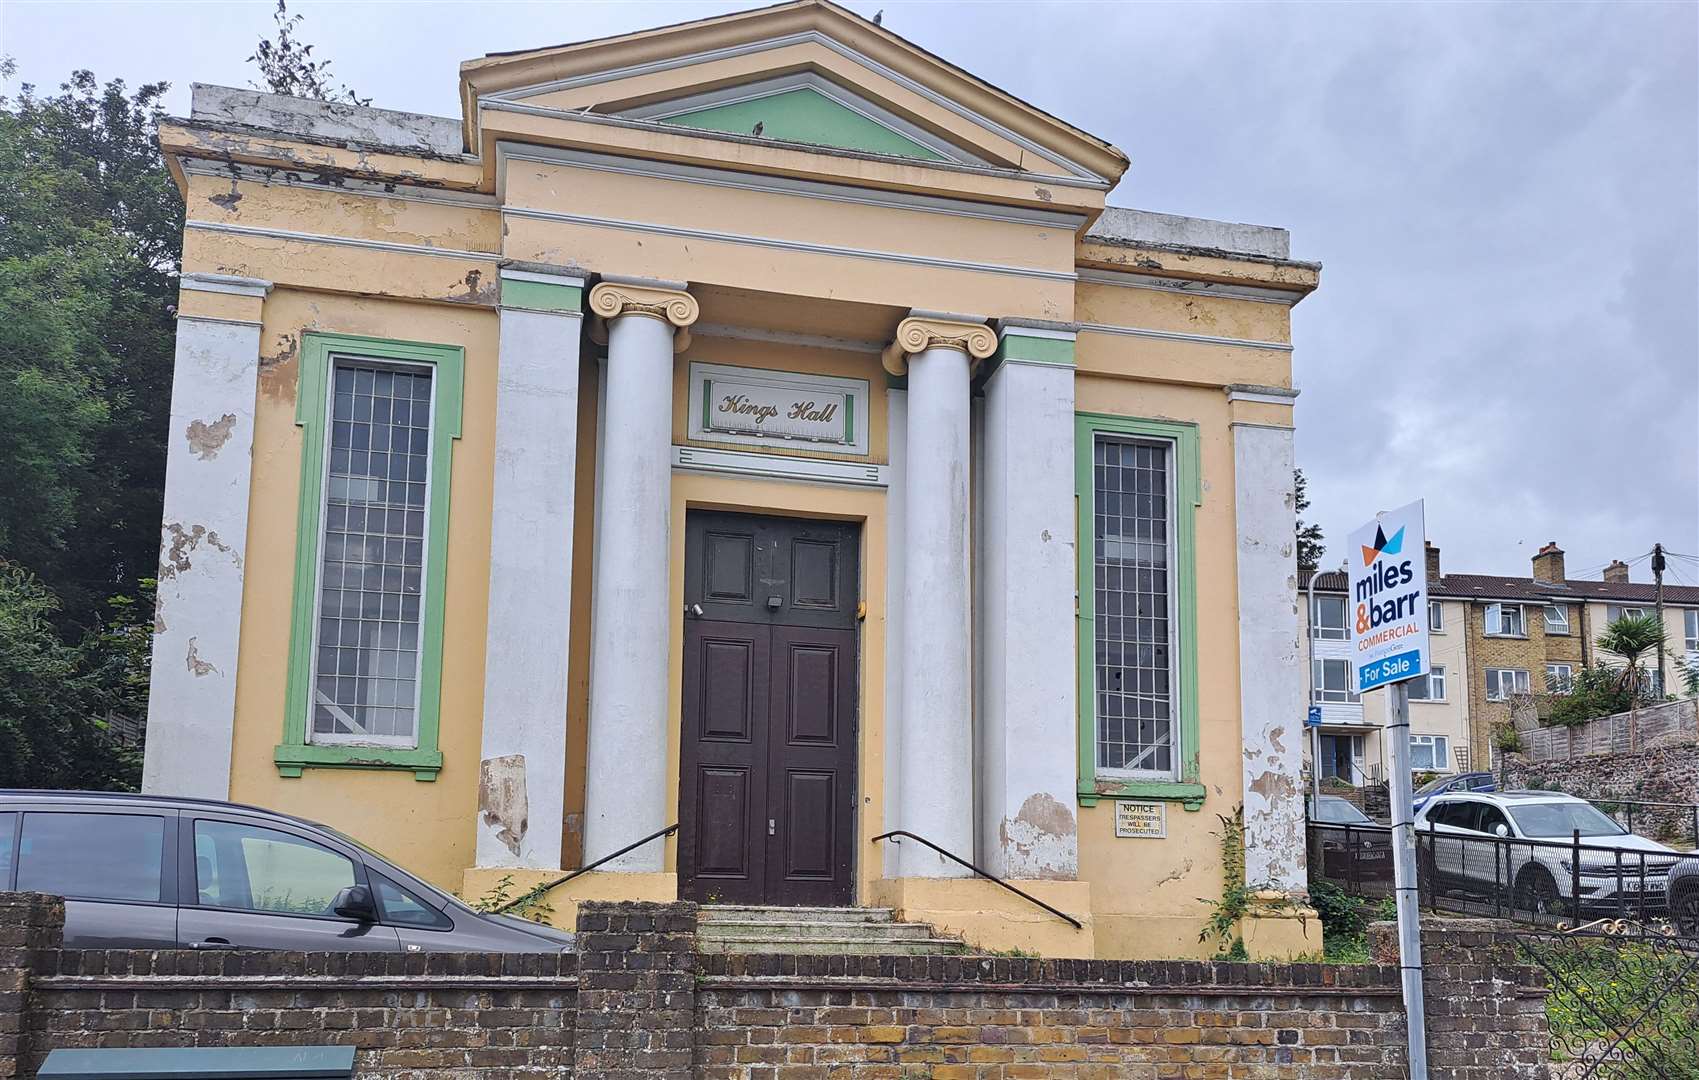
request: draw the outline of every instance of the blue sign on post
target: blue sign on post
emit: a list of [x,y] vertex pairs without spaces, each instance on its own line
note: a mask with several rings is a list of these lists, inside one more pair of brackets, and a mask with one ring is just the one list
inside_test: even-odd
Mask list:
[[1424,553],[1425,535],[1424,503],[1420,500],[1397,510],[1383,513],[1348,537],[1349,550],[1362,556],[1350,558],[1349,589],[1352,660],[1357,692],[1425,675],[1428,671],[1428,597]]
[[1322,713],[1319,705],[1310,705],[1307,711],[1306,722],[1306,727],[1317,727],[1321,726],[1322,720]]

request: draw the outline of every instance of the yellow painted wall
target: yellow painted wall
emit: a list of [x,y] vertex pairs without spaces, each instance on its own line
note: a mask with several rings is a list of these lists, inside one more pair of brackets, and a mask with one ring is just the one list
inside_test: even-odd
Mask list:
[[[294,814],[340,828],[441,887],[459,888],[462,869],[473,862],[488,586],[497,324],[494,311],[365,299],[279,288],[263,302],[262,361],[257,408],[230,798]],[[307,769],[298,780],[279,777],[271,756],[282,735],[297,529],[301,433],[294,420],[301,334],[310,329],[463,346],[466,351],[463,435],[454,447],[448,549],[440,744],[446,764],[436,782],[419,782],[410,771]]]
[[[1166,840],[1115,838],[1113,799],[1079,811],[1080,877],[1091,884],[1097,950],[1100,956],[1212,956],[1215,946],[1197,941],[1207,911],[1198,898],[1221,895],[1220,815],[1232,815],[1242,799],[1233,459],[1226,394],[1218,388],[1189,387],[1096,377],[1082,372],[1076,380],[1076,400],[1079,410],[1194,423],[1199,425],[1202,503],[1196,508],[1199,764],[1206,795],[1202,810],[1187,813],[1179,803],[1168,803]],[[1145,343],[1120,338],[1133,350]]]

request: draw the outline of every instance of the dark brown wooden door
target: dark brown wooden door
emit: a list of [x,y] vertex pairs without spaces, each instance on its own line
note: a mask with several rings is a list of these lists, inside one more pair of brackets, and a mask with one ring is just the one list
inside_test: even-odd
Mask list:
[[858,528],[845,523],[696,511],[687,517],[680,805],[681,895],[701,902],[832,905],[851,902],[857,712]]

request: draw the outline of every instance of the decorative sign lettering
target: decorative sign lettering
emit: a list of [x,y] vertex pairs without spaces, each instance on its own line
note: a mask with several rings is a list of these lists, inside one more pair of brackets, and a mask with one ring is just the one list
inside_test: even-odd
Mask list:
[[689,436],[695,439],[853,454],[866,454],[867,381],[819,375],[703,364],[691,365],[692,401]]
[[1381,515],[1352,533],[1348,539],[1352,662],[1358,692],[1424,675],[1429,671],[1428,600],[1425,560],[1425,528],[1424,504],[1421,500]]
[[1117,838],[1166,838],[1166,803],[1155,802],[1116,800],[1115,805],[1115,834]]

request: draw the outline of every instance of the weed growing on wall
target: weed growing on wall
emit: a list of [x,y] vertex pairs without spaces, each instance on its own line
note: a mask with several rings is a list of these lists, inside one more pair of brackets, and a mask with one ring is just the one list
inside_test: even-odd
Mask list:
[[546,925],[551,924],[556,909],[546,899],[547,889],[534,888],[515,897],[516,886],[511,874],[504,875],[485,893],[468,903],[479,911],[504,914]]

